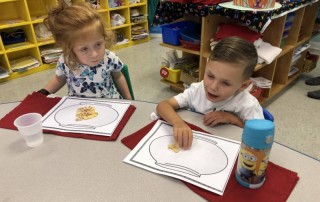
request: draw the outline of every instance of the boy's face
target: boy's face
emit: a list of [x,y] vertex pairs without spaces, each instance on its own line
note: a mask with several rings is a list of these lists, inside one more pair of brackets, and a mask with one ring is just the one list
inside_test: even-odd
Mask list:
[[243,77],[244,67],[238,64],[224,62],[214,61],[208,60],[206,67],[203,81],[207,99],[214,103],[222,101],[227,99],[234,95],[236,92],[244,90],[250,84],[250,80],[245,81]]
[[105,50],[105,41],[103,36],[98,32],[91,32],[90,34],[82,35],[84,36],[78,38],[78,40],[76,40],[72,49],[80,64],[91,66],[95,66],[98,65],[100,61],[104,58]]

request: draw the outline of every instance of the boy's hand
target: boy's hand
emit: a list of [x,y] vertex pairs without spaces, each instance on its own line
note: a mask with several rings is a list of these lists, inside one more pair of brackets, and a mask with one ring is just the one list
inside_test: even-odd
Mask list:
[[186,149],[190,149],[192,144],[193,138],[192,130],[191,129],[186,123],[182,122],[181,123],[175,124],[173,125],[174,139],[175,143],[178,143],[180,148]]
[[212,111],[214,112],[210,112],[204,115],[204,124],[207,126],[212,126],[210,127],[216,126],[216,125],[225,123],[226,124],[232,124],[236,125],[240,127],[243,127],[243,123],[241,119],[236,115],[232,113],[228,112],[218,111]]
[[174,97],[173,97],[166,100],[160,102],[157,107],[157,111],[158,115],[168,122],[170,124],[173,126],[174,143],[179,145],[179,148],[186,149],[190,149],[192,144],[193,138],[192,130],[191,129],[181,118],[176,112],[175,110],[180,108],[179,104],[178,103]]

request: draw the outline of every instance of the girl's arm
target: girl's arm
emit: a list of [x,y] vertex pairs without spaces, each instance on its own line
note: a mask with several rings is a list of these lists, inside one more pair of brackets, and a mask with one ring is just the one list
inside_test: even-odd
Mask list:
[[116,85],[120,91],[121,95],[125,98],[124,99],[132,100],[132,99],[126,80],[121,71],[117,72],[112,72],[112,76],[116,84]]
[[59,76],[55,75],[48,83],[45,87],[46,90],[50,93],[55,93],[63,87],[66,83],[66,78],[63,76]]

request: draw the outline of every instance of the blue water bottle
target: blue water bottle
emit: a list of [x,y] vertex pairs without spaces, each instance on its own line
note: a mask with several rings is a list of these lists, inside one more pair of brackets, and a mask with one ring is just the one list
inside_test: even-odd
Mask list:
[[272,121],[261,119],[253,119],[245,122],[245,124],[242,136],[242,141],[240,150],[238,160],[237,168],[235,173],[237,181],[242,185],[248,188],[256,189],[261,187],[265,180],[265,175],[268,163],[270,153],[271,149],[274,139],[274,124]]

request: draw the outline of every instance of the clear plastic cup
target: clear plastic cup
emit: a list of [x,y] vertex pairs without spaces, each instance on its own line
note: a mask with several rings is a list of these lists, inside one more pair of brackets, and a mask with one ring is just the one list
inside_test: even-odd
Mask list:
[[43,143],[43,139],[42,122],[42,115],[38,113],[29,113],[21,116],[17,118],[14,122],[14,124],[18,129],[20,133],[23,137],[26,143],[29,147],[35,147]]

